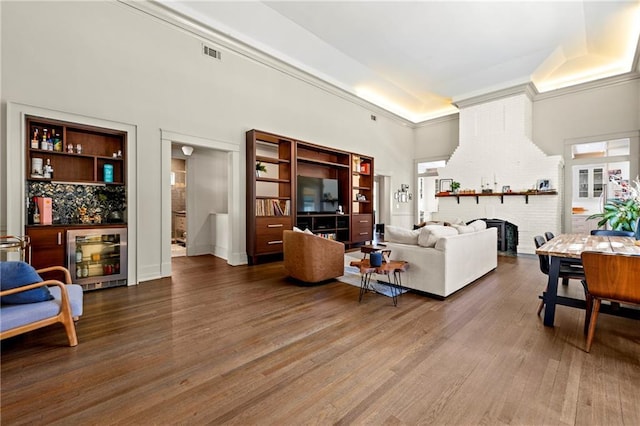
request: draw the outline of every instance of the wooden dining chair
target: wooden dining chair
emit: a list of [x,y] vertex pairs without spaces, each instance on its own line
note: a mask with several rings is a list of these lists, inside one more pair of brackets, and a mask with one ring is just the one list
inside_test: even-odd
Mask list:
[[636,304],[640,305],[640,256],[623,254],[593,252],[587,251],[581,254],[587,283],[587,298],[592,302],[587,304],[587,310],[585,318],[585,324],[588,320],[589,325],[586,346],[586,352],[590,352],[602,299],[614,302]]
[[[581,266],[567,263],[561,263],[559,274],[559,278],[561,278],[564,286],[568,285],[570,279],[578,280],[582,283],[585,293],[586,298],[586,286],[584,282],[585,277],[584,272]],[[549,256],[545,255],[539,254],[539,266],[542,273],[548,276],[549,275],[550,261]],[[534,243],[537,249],[547,242],[543,236],[534,236]],[[541,300],[537,312],[539,316],[544,306],[544,300]]]

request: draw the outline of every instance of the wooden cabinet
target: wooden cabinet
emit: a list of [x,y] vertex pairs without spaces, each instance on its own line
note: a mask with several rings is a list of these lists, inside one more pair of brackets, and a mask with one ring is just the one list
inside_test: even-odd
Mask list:
[[283,231],[286,229],[292,229],[291,220],[290,216],[283,216],[279,217],[256,217],[256,223],[255,233],[256,235],[256,252],[260,255],[281,253],[283,250]]
[[352,244],[365,242],[373,239],[373,214],[352,214],[351,219],[352,226],[351,227],[351,242]]
[[[26,179],[34,181],[52,181],[78,183],[100,183],[122,185],[126,184],[126,133],[115,130],[94,127],[37,117],[27,116],[26,121],[27,136],[26,145],[26,168],[27,172]],[[53,169],[53,176],[47,176],[45,168],[48,161]]]
[[[256,263],[259,256],[282,254],[282,231],[295,225],[300,228],[309,229],[316,234],[343,242],[348,245],[361,243],[373,239],[373,158],[257,130],[252,130],[246,133],[247,205],[246,246],[250,264]],[[313,187],[313,180],[322,183],[322,190]],[[309,189],[310,194],[298,193],[301,188]]]
[[[31,240],[31,245],[32,259],[31,263],[34,268],[39,269],[51,266],[66,266],[66,228],[54,226],[33,226],[27,228],[27,234]],[[49,274],[44,274],[42,278],[49,279],[57,279],[64,282],[64,275],[59,273],[53,273]]]

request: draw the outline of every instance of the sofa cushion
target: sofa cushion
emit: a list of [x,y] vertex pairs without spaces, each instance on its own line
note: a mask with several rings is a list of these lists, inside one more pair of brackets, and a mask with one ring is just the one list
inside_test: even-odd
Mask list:
[[385,226],[385,239],[389,242],[407,244],[418,245],[418,237],[420,233],[421,229],[414,230],[410,230],[395,226]]
[[[33,267],[25,262],[17,261],[8,261],[6,262],[0,262],[0,290],[7,290],[43,281],[42,279]],[[2,304],[21,304],[36,303],[54,299],[46,285],[38,288],[10,295],[4,296],[0,299]]]
[[[50,290],[52,295],[52,300],[28,306],[22,305],[3,305],[1,312],[0,331],[5,331],[58,315],[61,308],[61,291],[59,286],[52,286]],[[65,286],[69,299],[73,318],[83,315],[83,291],[81,285],[72,284]]]
[[434,247],[438,239],[442,238],[447,236],[458,235],[458,231],[453,227],[449,226],[437,225],[426,225],[420,229],[420,233],[418,239],[418,245],[425,247]]

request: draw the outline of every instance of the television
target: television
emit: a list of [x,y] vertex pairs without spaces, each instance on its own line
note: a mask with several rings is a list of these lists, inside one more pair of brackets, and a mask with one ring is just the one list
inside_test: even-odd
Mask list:
[[297,213],[334,213],[338,210],[339,206],[338,180],[330,178],[320,178],[298,175],[297,180]]

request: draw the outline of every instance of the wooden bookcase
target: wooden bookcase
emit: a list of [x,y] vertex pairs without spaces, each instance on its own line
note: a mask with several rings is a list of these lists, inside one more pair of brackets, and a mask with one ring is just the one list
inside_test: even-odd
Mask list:
[[[247,174],[246,233],[247,237],[246,244],[250,264],[255,264],[259,256],[273,255],[282,253],[283,247],[283,230],[292,229],[293,193],[293,180],[295,164],[292,160],[295,143],[293,140],[266,132],[252,130],[246,133],[246,166]],[[258,172],[257,167],[258,162],[266,167],[266,172]]]
[[[371,240],[373,236],[373,158],[257,130],[251,130],[246,133],[247,209],[247,252],[250,264],[256,264],[260,256],[280,255],[283,249],[282,234],[285,229],[292,229],[294,225],[302,229],[309,229],[316,234],[343,242],[349,246]],[[336,180],[338,185],[338,199],[333,212],[325,211],[319,212],[315,211],[305,212],[297,191],[299,176]],[[257,173],[256,166],[259,162],[266,167],[266,172]]]
[[352,154],[352,186],[351,190],[352,196],[351,231],[351,244],[362,243],[373,239],[373,228],[374,224],[373,211],[374,158],[357,154]]
[[[104,183],[116,185],[126,185],[126,133],[109,129],[99,128],[38,117],[28,116],[26,120],[27,137],[26,144],[26,179],[34,181],[52,181],[78,183]],[[32,169],[32,159],[40,158],[45,165],[48,159],[54,170],[53,178],[47,178],[35,175]],[[43,145],[42,140],[47,134],[51,134],[53,139],[59,140],[58,149],[48,149]],[[113,165],[113,182],[105,182],[104,173],[105,164]],[[31,142],[37,134],[37,149]]]

